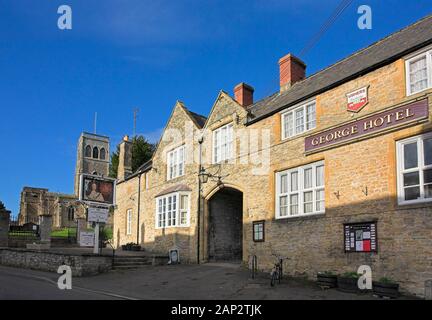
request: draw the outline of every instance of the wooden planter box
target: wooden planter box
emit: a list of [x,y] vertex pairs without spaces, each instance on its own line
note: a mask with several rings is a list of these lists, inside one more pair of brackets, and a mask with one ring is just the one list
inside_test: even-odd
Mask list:
[[399,297],[399,284],[393,283],[387,283],[377,282],[373,281],[373,293],[378,296],[380,297],[384,297],[395,298]]
[[333,288],[337,287],[337,277],[336,275],[332,275],[320,273],[318,273],[317,276],[317,283],[320,287]]
[[358,287],[358,278],[348,277],[338,276],[337,279],[337,286],[340,291],[348,293],[359,293],[360,291]]

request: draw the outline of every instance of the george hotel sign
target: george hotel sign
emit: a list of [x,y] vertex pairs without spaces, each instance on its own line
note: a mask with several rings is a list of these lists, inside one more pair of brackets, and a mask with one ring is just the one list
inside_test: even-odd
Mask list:
[[312,153],[338,145],[342,144],[355,139],[361,138],[365,138],[370,135],[386,130],[390,130],[428,118],[429,114],[428,107],[428,100],[425,99],[385,111],[360,119],[348,123],[305,138],[305,153]]

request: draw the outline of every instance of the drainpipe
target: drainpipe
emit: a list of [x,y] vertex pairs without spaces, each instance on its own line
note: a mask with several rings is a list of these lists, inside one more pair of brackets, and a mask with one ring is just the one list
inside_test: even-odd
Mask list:
[[[201,180],[198,174],[198,189],[197,218],[197,264],[200,264],[200,236],[201,230],[200,226],[201,206]],[[198,138],[199,148],[199,174],[201,173],[202,167],[202,149],[203,137]]]
[[138,198],[137,213],[137,245],[141,244],[139,243],[140,225],[140,199],[141,191],[140,193],[141,185],[141,178],[142,172],[140,172],[138,178],[139,176],[138,183],[138,195],[137,200]]

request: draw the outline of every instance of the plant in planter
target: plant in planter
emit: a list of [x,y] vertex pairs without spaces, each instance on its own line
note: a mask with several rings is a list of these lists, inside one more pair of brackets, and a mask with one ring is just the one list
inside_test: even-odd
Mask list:
[[373,281],[373,293],[378,296],[381,297],[397,298],[399,295],[399,284],[394,281],[391,279],[386,277],[382,277],[379,281]]
[[349,293],[356,293],[360,292],[360,290],[358,286],[358,280],[360,276],[357,272],[347,272],[337,277],[337,282],[338,290]]
[[124,245],[122,245],[122,250],[127,251],[131,251],[133,250],[133,246],[137,244],[130,242],[132,243],[128,243]]
[[333,288],[337,287],[337,275],[330,271],[327,271],[323,272],[318,272],[317,275],[317,283],[320,287],[327,288]]
[[131,248],[131,251],[141,251],[141,246],[137,244],[134,243]]

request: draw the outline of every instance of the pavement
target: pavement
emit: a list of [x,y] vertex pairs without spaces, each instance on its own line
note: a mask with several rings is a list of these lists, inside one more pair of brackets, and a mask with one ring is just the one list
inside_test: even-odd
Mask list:
[[283,279],[281,284],[271,288],[268,274],[259,274],[255,279],[251,279],[249,271],[234,263],[209,263],[200,265],[146,266],[138,269],[126,270],[117,270],[91,277],[72,278],[72,290],[60,290],[57,286],[59,274],[0,266],[0,300],[11,299],[53,299],[57,300],[68,299],[100,300],[115,299],[200,300],[236,300],[240,299],[255,300],[273,299],[278,300],[295,300],[299,299],[314,300],[360,300],[377,299],[370,294],[354,294],[342,293],[335,289],[323,290],[310,281],[294,279]]

